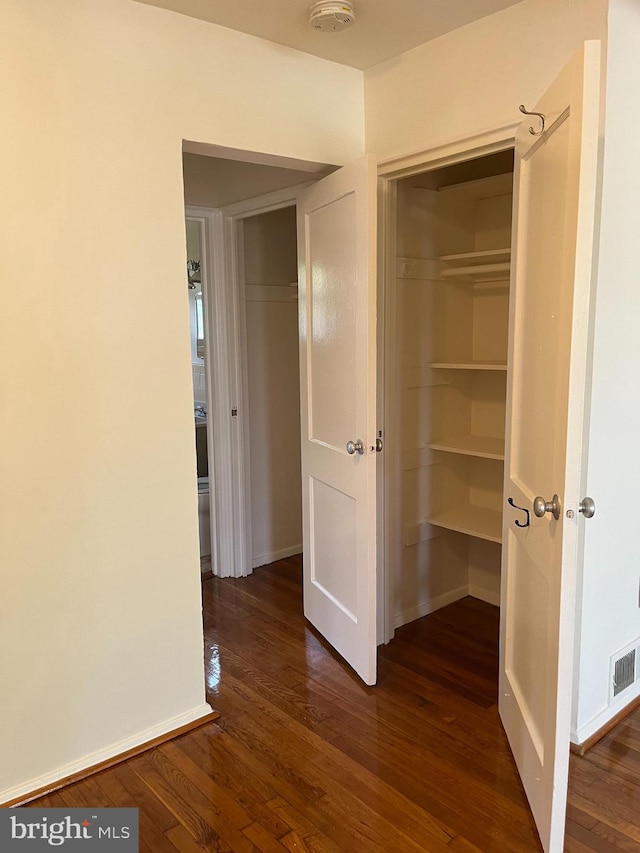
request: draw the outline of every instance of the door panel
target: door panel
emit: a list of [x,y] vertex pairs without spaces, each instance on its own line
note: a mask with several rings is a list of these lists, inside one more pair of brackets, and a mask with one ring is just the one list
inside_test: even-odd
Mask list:
[[545,115],[546,129],[541,135],[530,134],[531,119],[518,132],[516,147],[514,250],[512,279],[505,496],[519,506],[533,508],[533,499],[540,494],[548,501],[557,493],[562,508],[558,520],[550,512],[539,518],[531,512],[531,526],[520,529],[514,521],[522,515],[507,507],[504,516],[501,639],[500,712],[545,851],[563,850],[568,766],[574,620],[580,519],[565,516],[567,506],[578,506],[584,473],[581,469],[598,167],[600,71],[599,42],[587,42],[534,108]]
[[[309,495],[311,528],[310,580],[313,585],[355,623],[357,622],[357,589],[355,572],[344,569],[356,565],[355,537],[351,534],[357,523],[357,507],[355,498],[319,480],[311,478]],[[340,559],[334,559],[339,553]]]
[[[303,575],[305,616],[368,684],[376,683],[376,285],[375,273],[376,175],[373,158],[366,158],[337,171],[308,189],[298,205],[300,350],[303,507]],[[362,439],[364,453],[347,453],[347,442]]]
[[358,354],[355,336],[356,260],[354,249],[356,242],[356,197],[353,191],[346,195],[309,212],[307,216],[307,237],[309,245],[310,290],[308,294],[308,314],[310,327],[308,373],[310,414],[310,438],[340,451],[344,450],[345,436],[356,435],[356,401],[353,391],[353,373],[345,365],[355,365]]

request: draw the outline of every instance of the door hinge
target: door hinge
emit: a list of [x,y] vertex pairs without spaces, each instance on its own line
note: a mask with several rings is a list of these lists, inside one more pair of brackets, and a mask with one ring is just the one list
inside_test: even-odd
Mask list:
[[231,412],[231,416],[233,417],[237,417],[238,415],[238,409],[236,408],[232,408]]

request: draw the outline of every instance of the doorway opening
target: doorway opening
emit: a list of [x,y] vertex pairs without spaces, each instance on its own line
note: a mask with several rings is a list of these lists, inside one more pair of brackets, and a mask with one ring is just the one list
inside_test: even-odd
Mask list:
[[187,283],[189,304],[190,346],[192,370],[193,404],[198,492],[198,517],[201,575],[206,577],[212,573],[212,555],[216,550],[212,545],[212,505],[209,485],[208,430],[207,416],[208,400],[206,374],[206,343],[208,338],[205,305],[210,254],[207,250],[206,219],[190,214],[187,208],[185,220],[187,259]]
[[[202,284],[195,282],[196,293],[189,293],[192,322],[192,361],[198,468],[202,568],[219,577],[244,577],[256,567],[301,551],[299,388],[297,333],[297,263],[296,204],[298,188],[331,171],[335,167],[184,142],[183,169],[187,229],[198,227],[202,246]],[[197,308],[203,308],[204,346],[196,347]]]
[[387,280],[385,415],[386,560],[388,569],[387,640],[393,636],[395,629],[466,597],[497,607],[500,603],[500,583],[509,303],[510,250],[513,191],[513,150],[506,150],[405,177],[395,181],[393,277]]

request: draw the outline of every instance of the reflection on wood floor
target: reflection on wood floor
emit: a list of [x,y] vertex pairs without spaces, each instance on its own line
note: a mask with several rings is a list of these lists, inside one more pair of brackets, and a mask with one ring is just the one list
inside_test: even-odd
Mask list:
[[[495,852],[541,851],[496,709],[498,610],[469,597],[399,630],[393,642],[379,651],[379,686],[366,688],[303,619],[301,603],[301,558],[295,557],[256,570],[250,579],[203,580],[206,682],[210,704],[222,718],[143,755],[49,796],[32,805],[139,806],[142,851],[190,853],[194,851],[368,851]],[[640,788],[640,711],[582,759],[572,757],[567,851],[640,851]]]

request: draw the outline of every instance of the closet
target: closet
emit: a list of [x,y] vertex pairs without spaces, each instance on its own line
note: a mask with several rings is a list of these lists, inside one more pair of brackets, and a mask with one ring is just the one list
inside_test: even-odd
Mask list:
[[391,326],[395,366],[389,383],[397,434],[390,462],[401,502],[395,510],[395,577],[392,584],[395,628],[468,594],[499,605],[502,522],[513,170],[512,150],[403,179],[397,182],[397,206],[395,322]]

